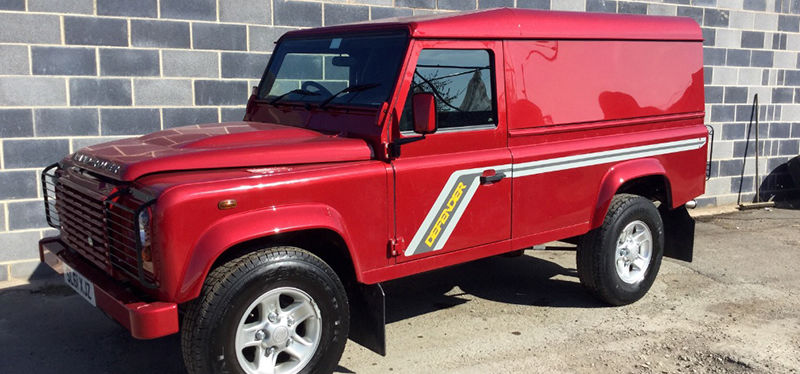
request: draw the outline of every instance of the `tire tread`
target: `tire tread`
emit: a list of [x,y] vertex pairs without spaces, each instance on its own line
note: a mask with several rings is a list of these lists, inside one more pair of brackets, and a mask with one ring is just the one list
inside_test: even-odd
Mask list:
[[[288,246],[276,246],[255,251],[225,263],[209,272],[204,283],[200,296],[187,304],[186,312],[183,319],[181,342],[181,348],[187,372],[193,374],[207,373],[209,364],[208,357],[204,357],[203,351],[191,348],[202,346],[201,337],[208,336],[206,329],[213,325],[219,309],[214,306],[224,296],[222,291],[235,287],[238,280],[242,279],[247,272],[259,266],[284,259],[299,260],[310,264],[320,269],[333,280],[337,290],[330,290],[336,293],[344,294],[345,290],[339,278],[330,266],[317,256],[300,248]],[[342,307],[349,309],[346,298]]]
[[653,204],[650,200],[638,195],[624,193],[615,195],[612,199],[602,225],[586,234],[582,237],[576,253],[576,263],[580,282],[587,291],[602,300],[615,305],[627,304],[626,300],[621,300],[611,292],[611,287],[604,276],[602,267],[605,263],[602,258],[606,253],[601,250],[602,242],[611,234],[614,224],[626,210],[628,206],[644,201],[648,204]]

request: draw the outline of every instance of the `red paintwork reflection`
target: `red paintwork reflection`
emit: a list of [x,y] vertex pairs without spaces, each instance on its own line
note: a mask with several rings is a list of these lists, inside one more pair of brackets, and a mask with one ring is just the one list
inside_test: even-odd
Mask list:
[[509,126],[512,130],[532,127],[640,117],[666,114],[698,112],[703,110],[702,49],[693,43],[680,42],[566,41],[534,42],[510,41],[506,43],[506,71],[508,84],[514,88],[509,91]]
[[[175,128],[136,138],[126,139],[84,148],[80,152],[122,165],[121,180],[130,181],[147,174],[162,171],[294,164],[364,160],[370,159],[372,155],[371,149],[363,140],[323,134],[316,131],[274,124],[253,122],[228,123],[197,125]],[[108,175],[116,178],[120,176]]]

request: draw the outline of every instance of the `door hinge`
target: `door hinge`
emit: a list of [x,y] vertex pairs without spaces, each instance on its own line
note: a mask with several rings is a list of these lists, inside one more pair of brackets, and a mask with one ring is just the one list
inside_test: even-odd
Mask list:
[[388,257],[395,257],[399,256],[399,253],[404,242],[403,238],[401,237],[397,237],[399,238],[395,238],[389,239],[387,247],[387,253]]

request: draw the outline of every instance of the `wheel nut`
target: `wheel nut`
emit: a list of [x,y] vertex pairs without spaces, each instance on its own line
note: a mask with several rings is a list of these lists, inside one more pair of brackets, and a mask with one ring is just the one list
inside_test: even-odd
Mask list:
[[255,333],[255,340],[264,340],[266,336],[266,334],[264,330],[260,330]]
[[287,324],[290,326],[292,326],[294,322],[294,321],[292,317],[288,317],[287,320]]
[[272,312],[268,314],[268,320],[273,323],[277,322],[278,318],[277,314],[273,312]]

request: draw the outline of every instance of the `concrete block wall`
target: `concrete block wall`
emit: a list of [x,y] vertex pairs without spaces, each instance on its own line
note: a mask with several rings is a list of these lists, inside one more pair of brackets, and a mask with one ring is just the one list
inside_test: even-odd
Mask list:
[[[257,0],[0,0],[0,281],[23,280],[35,275],[38,238],[55,233],[44,222],[39,174],[42,168],[67,154],[94,143],[151,132],[180,125],[241,119],[250,87],[256,84],[278,37],[289,30],[373,19],[508,6],[513,7],[576,11],[690,16],[699,22],[705,35],[706,122],[714,126],[716,137],[711,178],[700,204],[719,205],[735,202],[741,181],[745,199],[752,199],[756,182],[765,188],[767,197],[776,191],[785,194],[793,188],[785,171],[785,162],[800,152],[800,0],[677,0],[655,1],[573,0],[329,0],[325,1]],[[762,179],[755,181],[752,159],[748,159],[744,177],[740,179],[744,152],[753,153],[753,144],[746,144],[752,97],[758,92],[761,105]]]

